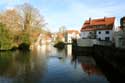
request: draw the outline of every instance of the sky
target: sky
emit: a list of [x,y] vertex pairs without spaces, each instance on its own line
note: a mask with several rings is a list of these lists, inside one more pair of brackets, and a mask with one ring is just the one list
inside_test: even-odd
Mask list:
[[45,22],[47,23],[46,27],[51,31],[53,32],[57,32],[59,29],[59,27],[64,26],[67,28],[65,29],[71,29],[80,30],[85,20],[87,20],[91,17],[93,19],[97,18],[110,17],[116,17],[116,20],[115,25],[118,26],[120,21],[119,21],[121,17],[125,16],[125,0],[0,0],[0,11],[7,9],[9,9],[15,7],[16,5],[20,5],[26,2],[31,4],[32,5],[36,8],[38,8],[41,14],[44,18]]

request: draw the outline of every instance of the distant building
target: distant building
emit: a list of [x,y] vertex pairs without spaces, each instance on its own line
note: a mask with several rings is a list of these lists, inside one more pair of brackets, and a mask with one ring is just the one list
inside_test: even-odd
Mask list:
[[72,43],[72,39],[77,39],[81,36],[79,36],[79,31],[75,30],[67,30],[65,36],[65,41],[68,43]]
[[65,42],[65,40],[64,33],[58,32],[57,33],[53,33],[52,36],[52,41],[55,42],[59,42],[60,41]]
[[114,38],[115,36],[115,46],[118,48],[125,48],[125,17],[121,18],[120,23],[120,27],[119,25],[118,30],[119,31],[115,32],[114,36],[115,34]]
[[36,45],[43,45],[50,44],[52,42],[52,38],[51,34],[44,34],[40,33],[38,38],[36,42]]
[[80,33],[81,39],[77,41],[79,42],[77,43],[81,43],[81,44],[85,43],[84,45],[86,44],[87,46],[87,44],[92,46],[94,44],[100,44],[105,45],[109,43],[110,41],[110,45],[113,40],[113,31],[115,19],[115,17],[107,17],[109,18],[105,17],[104,18],[94,19],[89,18],[89,20],[86,20],[81,29],[81,35]]

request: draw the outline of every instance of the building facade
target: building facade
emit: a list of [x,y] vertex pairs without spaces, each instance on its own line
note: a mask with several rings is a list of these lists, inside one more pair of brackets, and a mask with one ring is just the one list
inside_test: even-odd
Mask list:
[[115,17],[103,17],[105,18],[93,19],[89,18],[89,20],[86,20],[83,25],[81,29],[80,38],[77,42],[78,46],[87,47],[91,47],[95,44],[100,45],[112,45],[113,41],[113,31],[115,19]]
[[115,32],[114,36],[115,40],[115,46],[118,48],[125,48],[125,17],[124,17],[122,18],[121,18],[120,22],[120,26],[118,27],[119,31]]
[[64,42],[71,43],[72,43],[72,39],[77,39],[81,36],[79,36],[79,31],[75,30],[67,30],[65,35],[65,39],[66,41]]
[[90,19],[85,21],[85,23],[84,23],[82,28],[81,29],[81,37],[82,39],[86,38],[93,39],[97,39],[101,41],[101,40],[104,41],[112,41],[113,39],[113,31],[114,25],[115,17],[111,17],[107,18],[106,17],[98,19],[93,19],[93,21],[90,17]]
[[97,30],[96,33],[96,39],[101,40],[109,41],[113,41],[113,31],[111,30]]

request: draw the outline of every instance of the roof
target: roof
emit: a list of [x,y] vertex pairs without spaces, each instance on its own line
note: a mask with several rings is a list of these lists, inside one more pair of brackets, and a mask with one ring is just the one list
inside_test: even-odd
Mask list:
[[55,34],[60,38],[64,38],[64,34],[59,32]]
[[90,31],[103,30],[112,30],[112,28],[83,28],[85,29],[81,29],[81,31]]
[[75,30],[67,30],[66,32],[70,34],[74,33],[79,34],[79,31]]
[[[114,24],[115,18],[116,17],[111,17],[107,18],[106,17],[102,18],[96,19],[91,19],[91,18],[88,20],[86,20],[81,29],[81,31],[85,31],[98,30],[112,30]],[[104,26],[112,25],[112,27],[110,28],[105,27],[103,28],[91,28],[94,26],[100,26],[101,25],[106,25]]]

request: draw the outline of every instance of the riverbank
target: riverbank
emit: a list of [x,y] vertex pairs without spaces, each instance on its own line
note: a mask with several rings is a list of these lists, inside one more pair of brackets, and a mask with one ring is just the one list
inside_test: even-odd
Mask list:
[[13,51],[17,50],[24,51],[30,51],[30,45],[25,43],[23,43],[18,46],[20,47],[13,47],[10,49],[0,49],[0,53],[2,51]]

